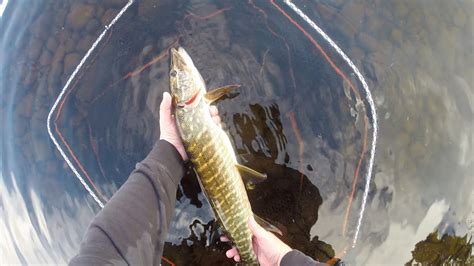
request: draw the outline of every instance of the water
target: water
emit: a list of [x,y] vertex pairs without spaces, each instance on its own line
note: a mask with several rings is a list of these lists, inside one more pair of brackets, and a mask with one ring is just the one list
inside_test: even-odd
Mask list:
[[[474,71],[472,28],[473,1],[343,1],[315,2],[293,1],[296,7],[335,42],[354,64],[354,68],[299,14],[284,2],[260,1],[144,1],[132,4],[106,33],[73,78],[71,74],[99,35],[125,5],[127,1],[8,1],[2,16],[0,62],[2,137],[0,223],[1,236],[0,255],[2,263],[63,263],[76,253],[82,236],[93,216],[126,179],[136,163],[146,156],[158,136],[158,108],[163,90],[168,90],[168,47],[182,45],[189,52],[210,88],[237,83],[242,85],[237,96],[218,102],[220,114],[242,163],[268,174],[268,180],[248,193],[254,212],[284,227],[283,241],[322,262],[336,257],[352,264],[426,262],[472,262],[472,236],[474,231],[473,148]],[[195,177],[190,171],[179,186],[176,210],[166,246],[163,264],[233,264],[224,256],[225,244],[213,241],[216,225]],[[369,169],[374,137],[375,121],[363,81],[367,83],[375,104],[379,124],[374,169]],[[70,163],[66,163],[48,133],[47,120],[49,112],[51,134]]]

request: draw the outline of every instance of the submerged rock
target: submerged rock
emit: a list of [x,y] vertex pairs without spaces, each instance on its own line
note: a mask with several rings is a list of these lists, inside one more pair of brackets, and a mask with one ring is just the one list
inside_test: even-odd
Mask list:
[[113,19],[119,11],[116,9],[107,9],[104,14],[101,18],[101,22],[104,26],[109,24]]
[[92,34],[96,32],[100,25],[100,23],[97,19],[93,19],[89,21],[88,22],[85,29],[87,33],[91,33]]
[[71,8],[70,12],[67,16],[67,21],[69,26],[76,30],[80,30],[86,25],[89,20],[93,18],[94,14],[94,7],[91,5],[87,5],[79,3],[75,3]]
[[52,59],[52,53],[47,50],[43,50],[43,51],[39,59],[39,63],[44,66],[49,65],[51,63]]
[[64,59],[64,73],[71,73],[72,71],[77,65],[80,61],[81,60],[81,56],[77,53],[69,53],[71,54],[67,54]]
[[58,43],[56,39],[52,36],[50,36],[47,41],[46,46],[48,49],[50,51],[54,53],[57,47],[58,47]]
[[30,39],[30,43],[28,47],[28,58],[33,61],[37,59],[41,53],[42,49],[42,44],[43,42],[39,39],[35,37],[33,37]]

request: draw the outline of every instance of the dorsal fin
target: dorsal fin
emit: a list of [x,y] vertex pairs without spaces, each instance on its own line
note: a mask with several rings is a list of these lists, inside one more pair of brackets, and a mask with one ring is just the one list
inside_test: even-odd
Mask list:
[[222,97],[226,94],[239,87],[241,86],[237,84],[233,84],[235,85],[229,85],[221,87],[208,91],[204,96],[208,104],[209,103],[210,104],[215,101]]
[[254,185],[259,183],[265,181],[267,177],[267,175],[256,171],[246,166],[240,164],[236,164],[236,167],[240,173],[242,178],[248,189],[252,189]]

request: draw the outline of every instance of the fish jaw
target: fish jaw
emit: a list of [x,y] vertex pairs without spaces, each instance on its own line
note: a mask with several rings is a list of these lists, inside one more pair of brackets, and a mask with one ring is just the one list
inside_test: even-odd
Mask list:
[[174,105],[181,108],[185,107],[194,106],[193,104],[197,103],[200,99],[206,92],[205,84],[200,74],[189,55],[182,47],[176,48],[171,48],[170,53],[171,63],[169,76],[170,82],[170,89]]

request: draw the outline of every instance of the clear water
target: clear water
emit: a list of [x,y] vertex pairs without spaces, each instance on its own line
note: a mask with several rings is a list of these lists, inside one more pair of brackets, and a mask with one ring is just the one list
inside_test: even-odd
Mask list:
[[[424,262],[433,264],[448,262],[472,263],[472,236],[474,232],[473,75],[474,71],[472,1],[292,1],[310,20],[306,20],[283,1],[142,1],[132,4],[106,33],[74,77],[70,78],[80,61],[98,37],[127,2],[119,0],[91,1],[8,1],[2,16],[0,63],[2,141],[0,191],[0,263],[64,263],[76,253],[82,236],[94,215],[126,179],[136,163],[146,156],[158,136],[158,108],[163,90],[168,91],[169,47],[181,45],[189,52],[210,88],[233,83],[242,84],[238,96],[220,101],[218,105],[221,117],[243,163],[268,174],[269,179],[248,193],[255,212],[284,228],[283,241],[322,262],[337,257],[351,264]],[[190,171],[179,186],[175,215],[165,249],[163,264],[233,264],[225,256],[226,245],[212,240],[216,227],[208,203],[201,192],[195,176]],[[375,124],[369,97],[362,82],[366,81],[377,110],[378,130],[374,169],[369,172]],[[307,22],[313,22],[326,33],[354,64],[354,68]],[[49,112],[51,134],[70,162],[66,163],[48,133],[47,119]]]

